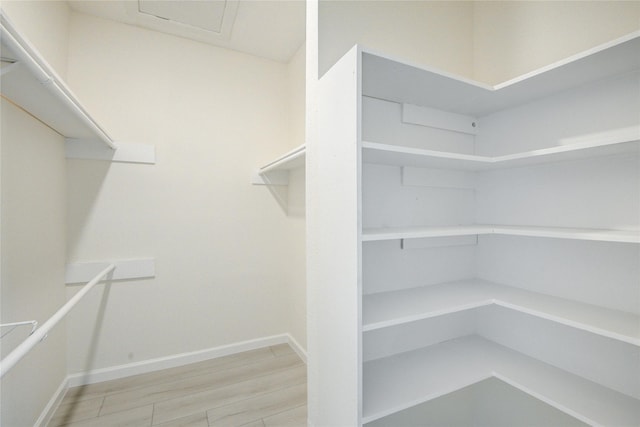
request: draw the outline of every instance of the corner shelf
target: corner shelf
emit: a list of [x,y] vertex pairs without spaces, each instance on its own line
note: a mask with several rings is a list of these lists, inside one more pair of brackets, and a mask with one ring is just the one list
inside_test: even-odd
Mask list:
[[[324,214],[309,219],[308,237],[316,245],[309,259],[309,285],[315,296],[310,307],[323,331],[313,337],[313,346],[320,349],[310,366],[323,374],[323,380],[309,390],[326,397],[314,415],[325,424],[362,425],[404,410],[484,380],[495,377],[589,425],[640,425],[637,353],[640,347],[640,318],[634,298],[637,288],[637,252],[640,236],[637,220],[637,161],[640,155],[640,124],[637,119],[637,80],[640,76],[640,32],[635,32],[505,83],[491,86],[401,61],[355,46],[319,79],[319,125],[318,158],[334,160],[330,168],[309,169],[309,188],[316,191],[308,207]],[[463,312],[487,305],[496,305],[495,311],[523,322],[511,324],[488,315],[482,328],[473,327],[476,317]],[[420,239],[405,245],[429,249],[425,251],[404,251],[388,240]],[[397,416],[408,423],[421,424],[422,408]],[[457,281],[477,275],[522,286],[527,290],[473,279]],[[407,289],[422,277],[438,278],[436,285]],[[547,295],[549,280],[559,280],[558,297]],[[491,234],[534,238],[472,238]],[[473,152],[514,154],[481,157]],[[445,246],[439,238],[460,236]],[[472,334],[471,330],[495,338],[495,342]],[[526,322],[532,315],[543,321]],[[500,411],[500,401],[490,410]]]
[[495,377],[556,408],[590,425],[640,425],[640,408],[637,400],[630,397],[477,336],[468,336],[420,349],[364,363],[364,376],[363,423],[369,422],[461,389],[489,378]]
[[640,347],[640,317],[630,313],[609,309],[517,288],[475,279],[373,294],[363,296],[363,332],[375,330],[490,305],[496,305],[538,317],[634,345]]
[[528,102],[603,79],[640,69],[640,30],[624,36],[495,86],[488,85],[432,68],[414,65],[389,56],[362,49],[362,94],[374,98],[435,108],[462,115],[483,116],[502,110],[522,105]]
[[9,20],[5,13],[0,9],[0,27],[2,46],[3,66],[1,70],[1,77],[2,97],[7,99],[68,139],[97,142],[110,149],[115,149],[116,145],[111,138],[89,114],[69,88],[37,51],[26,39],[22,37]]
[[306,145],[301,145],[261,167],[253,176],[251,182],[255,185],[288,185],[289,179],[289,171],[305,167],[306,149]]
[[628,243],[640,243],[640,231],[626,230],[617,230],[551,227],[529,226],[485,225],[463,225],[461,226],[427,227],[400,227],[378,228],[365,228],[362,232],[362,241],[375,241],[401,239],[482,235],[493,234],[532,237],[557,238],[564,239]]
[[640,154],[640,128],[631,128],[612,136],[599,139],[508,155],[492,157],[436,151],[363,141],[362,145],[363,153],[363,162],[368,163],[398,166],[429,167],[443,169],[452,169],[472,171],[479,171],[496,169],[528,166],[555,162],[609,156],[619,154]]

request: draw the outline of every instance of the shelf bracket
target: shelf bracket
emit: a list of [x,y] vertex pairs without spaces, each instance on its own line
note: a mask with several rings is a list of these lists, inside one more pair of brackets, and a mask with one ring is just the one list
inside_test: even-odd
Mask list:
[[251,184],[256,185],[281,186],[287,186],[289,183],[289,174],[288,170],[275,170],[263,173],[257,172],[252,175],[251,180]]
[[3,76],[9,73],[19,67],[22,64],[18,61],[13,60],[9,59],[3,58],[2,57],[1,62],[9,65],[3,65],[0,69],[0,76]]
[[116,142],[116,149],[112,149],[104,145],[91,140],[71,139],[66,139],[66,158],[71,159],[78,159],[99,160],[115,162],[131,163],[156,164],[155,145],[145,144]]
[[89,280],[110,264],[114,264],[116,267],[112,274],[107,278],[110,280],[129,280],[155,277],[155,258],[138,258],[140,259],[115,260],[71,263],[66,265],[65,284],[82,284]]

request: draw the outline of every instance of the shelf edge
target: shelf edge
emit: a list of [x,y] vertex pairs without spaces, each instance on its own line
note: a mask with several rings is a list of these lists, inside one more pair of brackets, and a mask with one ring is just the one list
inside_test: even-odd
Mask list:
[[73,93],[32,44],[21,35],[9,19],[5,11],[0,6],[0,32],[2,40],[17,57],[17,61],[24,64],[38,82],[48,90],[82,122],[96,135],[97,139],[113,150],[117,147],[113,140],[88,113]]

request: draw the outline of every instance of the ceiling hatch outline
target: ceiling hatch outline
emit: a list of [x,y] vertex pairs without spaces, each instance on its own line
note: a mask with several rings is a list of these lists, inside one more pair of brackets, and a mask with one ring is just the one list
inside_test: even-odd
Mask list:
[[228,42],[231,38],[231,34],[236,17],[239,0],[217,0],[213,1],[191,0],[139,0],[125,3],[126,13],[135,25],[162,32],[203,41]]

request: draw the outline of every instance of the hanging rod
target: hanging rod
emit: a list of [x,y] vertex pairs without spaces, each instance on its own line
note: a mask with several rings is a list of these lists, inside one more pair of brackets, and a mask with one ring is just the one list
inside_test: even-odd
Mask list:
[[38,328],[24,341],[19,345],[0,362],[0,379],[23,357],[34,347],[46,337],[49,332],[90,290],[108,274],[116,268],[115,264],[111,264],[99,273],[90,281],[52,316],[39,328]]

